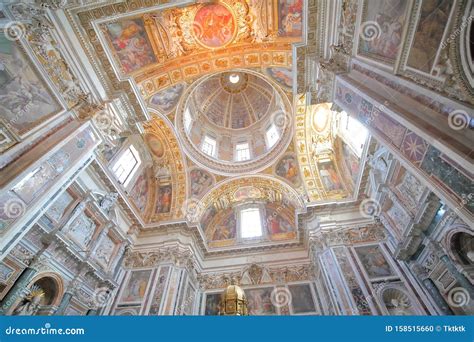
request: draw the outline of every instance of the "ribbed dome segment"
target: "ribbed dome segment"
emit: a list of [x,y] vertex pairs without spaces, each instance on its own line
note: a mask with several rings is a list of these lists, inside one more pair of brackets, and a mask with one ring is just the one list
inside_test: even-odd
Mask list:
[[241,129],[246,128],[259,121],[266,116],[270,109],[275,95],[272,86],[262,78],[252,74],[239,72],[226,72],[209,78],[200,84],[193,94],[193,101],[196,108],[200,115],[206,116],[210,122],[217,126],[232,129]]

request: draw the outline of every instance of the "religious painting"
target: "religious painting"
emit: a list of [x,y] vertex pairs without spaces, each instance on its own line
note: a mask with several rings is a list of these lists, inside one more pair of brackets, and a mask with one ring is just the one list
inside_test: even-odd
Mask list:
[[96,260],[107,266],[111,260],[112,255],[114,251],[116,245],[114,241],[107,235],[106,234],[103,238],[101,243],[98,247],[95,253]]
[[245,292],[248,302],[248,311],[250,315],[269,315],[276,314],[276,309],[271,300],[271,295],[274,288],[259,288],[255,289],[246,289]]
[[156,208],[155,213],[160,214],[165,213],[169,213],[171,209],[172,193],[172,186],[170,185],[160,185],[158,187],[156,201]]
[[376,279],[395,276],[395,274],[392,268],[389,264],[384,255],[379,245],[373,245],[369,246],[355,247],[355,250],[358,257],[368,276],[371,280]]
[[293,85],[293,77],[292,70],[288,68],[280,67],[272,67],[266,69],[268,75],[277,83],[281,86],[286,89],[292,89]]
[[342,152],[344,163],[348,171],[351,178],[353,184],[356,184],[360,169],[360,163],[359,159],[351,149],[345,142],[342,142]]
[[285,179],[289,182],[295,186],[299,186],[301,181],[300,180],[298,162],[293,154],[289,155],[285,155],[277,164],[275,170],[276,174],[281,177]]
[[144,22],[140,19],[127,19],[106,24],[106,33],[111,42],[113,50],[120,63],[122,70],[126,73],[130,73],[156,61],[154,54],[146,33]]
[[173,86],[167,88],[163,90],[152,96],[149,102],[152,107],[156,109],[165,114],[169,113],[175,108],[178,103],[181,96],[184,90],[185,86],[182,82]]
[[210,240],[212,241],[216,241],[234,239],[236,236],[236,219],[232,208],[228,208],[223,211],[219,212],[213,221],[214,223],[210,233],[211,233]]
[[5,283],[7,282],[13,273],[14,273],[15,269],[7,265],[3,262],[0,262],[0,282]]
[[289,285],[288,288],[291,294],[291,304],[293,311],[293,313],[298,314],[302,314],[313,313],[316,311],[313,297],[310,284],[299,284],[297,285]]
[[54,179],[56,175],[52,167],[47,163],[45,163],[33,171],[25,178],[12,189],[21,199],[27,203],[31,203],[38,193],[48,184],[50,180]]
[[292,232],[295,230],[293,225],[285,218],[281,215],[275,210],[268,207],[266,209],[266,223],[268,232],[270,235],[274,235]]
[[328,191],[336,191],[343,190],[343,188],[341,180],[334,162],[332,159],[331,161],[318,163],[318,167],[321,180],[327,192]]
[[234,200],[238,202],[249,199],[261,198],[262,194],[260,190],[259,189],[252,186],[243,186],[245,187],[240,187],[233,195]]
[[301,37],[303,30],[303,17],[302,12],[303,4],[303,0],[278,0],[278,27],[279,25],[278,35],[282,37]]
[[147,181],[146,172],[142,172],[138,177],[130,192],[131,198],[136,206],[140,212],[144,213],[146,207],[148,195],[148,189],[149,189]]
[[160,308],[163,298],[163,296],[166,284],[170,271],[170,267],[168,266],[165,266],[161,267],[160,272],[157,279],[157,283],[149,312],[149,315],[158,315],[160,310]]
[[210,4],[206,4],[199,9],[196,13],[193,24],[193,33],[199,43],[205,47],[210,48],[217,48],[222,47],[230,43],[237,31],[236,22],[232,13],[225,5],[218,3],[212,3]]
[[151,273],[151,270],[141,270],[139,271],[132,271],[128,280],[127,284],[124,288],[121,297],[121,302],[141,302],[145,295]]
[[360,27],[359,42],[359,52],[369,57],[390,63],[394,62],[398,55],[402,42],[403,29],[406,21],[406,11],[409,0],[367,0],[364,2],[363,15]]
[[165,150],[163,142],[155,135],[153,134],[148,133],[144,135],[144,139],[147,145],[153,156],[160,158],[164,156]]
[[200,169],[195,169],[190,172],[191,188],[191,195],[195,197],[200,197],[206,193],[210,188],[214,182],[213,178],[210,173],[204,170]]
[[409,54],[407,65],[411,67],[430,74],[436,57],[450,15],[451,9],[454,3],[452,0],[424,0],[422,3],[420,16],[412,45]]
[[0,34],[0,105],[1,119],[11,126],[17,133],[21,135],[29,131],[56,115],[62,108],[59,103],[53,96],[46,84],[42,81],[41,77],[32,66],[21,46],[16,42],[9,40],[2,34]]
[[73,220],[69,227],[69,234],[73,240],[83,247],[87,246],[91,240],[94,234],[97,225],[93,220],[86,215],[87,214],[82,213]]
[[46,212],[49,218],[50,218],[57,222],[61,219],[64,213],[73,200],[73,197],[66,191],[64,191],[48,209]]
[[219,315],[220,310],[221,294],[222,293],[215,293],[211,294],[206,294],[205,307],[205,315],[209,316],[210,315]]

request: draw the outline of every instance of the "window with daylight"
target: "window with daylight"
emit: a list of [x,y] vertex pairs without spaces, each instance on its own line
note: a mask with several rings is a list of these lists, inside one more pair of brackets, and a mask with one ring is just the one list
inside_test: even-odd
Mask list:
[[266,134],[267,142],[268,148],[269,148],[273,147],[278,140],[279,138],[279,133],[275,125],[273,124],[267,129]]
[[186,132],[189,132],[191,127],[192,121],[191,114],[189,108],[186,108],[186,110],[184,114],[184,123]]
[[133,175],[136,171],[141,163],[137,150],[136,150],[132,144],[120,157],[114,165],[113,164],[112,170],[116,177],[119,183],[126,186],[132,178]]
[[201,147],[201,150],[205,153],[210,156],[215,157],[217,148],[217,145],[216,140],[208,136],[205,136],[204,140]]
[[262,226],[260,210],[259,208],[249,208],[240,210],[240,222],[241,238],[251,238],[258,237],[262,236]]
[[361,124],[358,120],[351,117],[345,112],[341,112],[341,123],[340,129],[341,133],[347,142],[352,146],[356,153],[359,158],[362,153],[368,135],[368,131],[363,124]]
[[250,159],[250,151],[249,144],[247,143],[241,143],[236,145],[236,161],[245,161]]

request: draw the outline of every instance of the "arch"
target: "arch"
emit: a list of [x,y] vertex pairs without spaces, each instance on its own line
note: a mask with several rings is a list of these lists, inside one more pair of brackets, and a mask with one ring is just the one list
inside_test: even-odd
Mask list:
[[448,254],[452,260],[464,266],[474,265],[474,233],[467,225],[461,224],[456,224],[447,228],[448,233],[446,235],[444,240],[444,244]]
[[52,286],[42,289],[52,291],[52,293],[50,294],[48,303],[45,305],[57,306],[60,304],[62,297],[64,293],[64,282],[62,278],[58,273],[52,272],[43,272],[36,275],[30,283],[29,287],[30,287],[36,284],[46,286]]
[[385,286],[378,291],[378,297],[381,304],[382,310],[384,314],[389,315],[416,315],[423,314],[417,306],[417,301],[414,300],[413,296],[408,293],[404,287],[400,284],[392,284]]
[[42,272],[38,274],[31,280],[26,288],[27,289],[22,296],[16,298],[15,302],[11,307],[9,314],[14,315],[36,315],[40,307],[56,307],[60,304],[64,291],[64,282],[61,276],[54,272]]

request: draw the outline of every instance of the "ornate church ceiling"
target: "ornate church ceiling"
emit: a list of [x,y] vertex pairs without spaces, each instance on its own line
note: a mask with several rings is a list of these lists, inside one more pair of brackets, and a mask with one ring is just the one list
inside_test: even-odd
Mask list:
[[[305,42],[305,18],[302,0],[225,1],[199,3],[178,7],[171,5],[150,7],[142,2],[124,7],[113,5],[79,11],[78,18],[87,35],[91,55],[101,63],[94,66],[102,77],[107,91],[124,91],[128,95],[130,114],[128,121],[141,134],[143,143],[152,161],[144,164],[143,171],[129,191],[131,201],[145,224],[152,225],[183,221],[196,225],[210,248],[228,247],[235,244],[231,231],[217,232],[223,221],[229,222],[229,208],[240,203],[235,196],[241,192],[250,196],[243,199],[261,203],[269,213],[279,209],[283,200],[287,209],[278,213],[281,225],[287,227],[284,234],[269,234],[269,241],[297,240],[296,213],[307,206],[355,199],[364,161],[339,132],[340,118],[328,102],[312,106],[303,94],[296,93],[299,68],[292,64],[298,59],[293,46]],[[251,143],[250,160],[237,161],[233,154],[234,145],[243,141]],[[201,152],[205,134],[217,139],[219,151],[214,157]],[[278,140],[273,147],[268,144],[266,131],[273,124],[278,127]],[[191,129],[187,131],[185,119],[188,109],[192,119]],[[288,196],[295,199],[293,205],[286,201]]]

